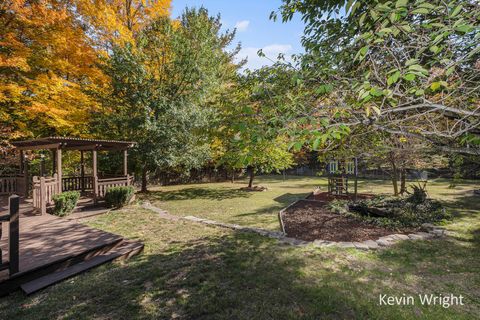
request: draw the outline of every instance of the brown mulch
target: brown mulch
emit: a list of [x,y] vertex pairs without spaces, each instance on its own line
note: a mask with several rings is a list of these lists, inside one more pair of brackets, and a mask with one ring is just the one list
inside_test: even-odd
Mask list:
[[[311,194],[306,198],[310,200],[323,201],[329,202],[333,200],[353,200],[353,194],[345,195],[337,195],[339,196],[329,194],[328,192],[322,192],[318,194]],[[376,195],[370,194],[357,193],[357,200],[368,199],[372,198]]]
[[257,191],[261,192],[269,190],[267,189],[269,188],[262,186],[254,186],[252,187],[244,187],[240,188],[240,190],[245,191]]
[[353,218],[330,212],[325,206],[326,202],[318,202],[305,200],[298,202],[286,210],[282,216],[285,229],[287,236],[308,241],[312,241],[318,239],[332,241],[357,241],[374,240],[390,234],[399,233],[394,231],[363,222]]

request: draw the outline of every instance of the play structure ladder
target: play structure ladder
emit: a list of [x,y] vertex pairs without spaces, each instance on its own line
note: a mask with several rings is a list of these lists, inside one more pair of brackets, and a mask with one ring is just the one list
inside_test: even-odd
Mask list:
[[333,194],[339,195],[344,194],[348,194],[348,177],[342,176],[332,176],[330,177],[329,178],[329,192]]

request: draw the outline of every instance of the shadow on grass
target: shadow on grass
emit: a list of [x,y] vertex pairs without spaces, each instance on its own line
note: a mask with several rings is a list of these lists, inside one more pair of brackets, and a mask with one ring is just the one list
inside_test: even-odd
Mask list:
[[467,193],[463,195],[457,195],[454,200],[449,201],[443,200],[442,202],[448,209],[452,210],[455,216],[460,218],[469,217],[473,217],[477,215],[480,217],[480,195],[468,194]]
[[202,238],[180,244],[166,252],[143,255],[120,267],[103,267],[25,299],[16,294],[0,302],[0,313],[5,319],[72,318],[146,319],[256,319],[349,318],[359,314],[364,317],[368,314],[334,286],[343,275],[330,274],[322,276],[323,285],[317,287],[310,281],[303,281],[304,276],[301,270],[306,264],[296,255],[277,254],[278,247],[271,241],[261,237],[238,233],[228,235]]
[[213,188],[191,187],[182,189],[169,191],[151,191],[146,194],[142,195],[143,198],[152,201],[162,201],[181,200],[202,199],[217,200],[219,201],[227,199],[238,198],[246,198],[251,196],[251,192],[243,191],[245,190],[226,188]]
[[273,199],[277,204],[269,206],[259,208],[251,212],[244,213],[236,215],[237,217],[248,216],[252,216],[260,214],[269,214],[276,213],[294,202],[298,200],[305,199],[309,193],[308,192],[304,193],[286,193],[279,196]]

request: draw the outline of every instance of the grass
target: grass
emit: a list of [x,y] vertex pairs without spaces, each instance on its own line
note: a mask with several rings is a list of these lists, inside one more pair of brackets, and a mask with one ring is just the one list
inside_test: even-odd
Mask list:
[[[154,213],[132,206],[89,221],[90,225],[145,242],[146,248],[143,254],[125,263],[108,264],[26,298],[19,292],[0,300],[0,319],[254,319],[409,319],[414,318],[437,319],[473,319],[480,315],[480,201],[468,193],[474,186],[473,182],[461,184],[456,189],[447,189],[448,181],[438,180],[431,183],[429,190],[431,196],[441,198],[457,216],[446,228],[455,232],[453,237],[439,240],[402,242],[389,249],[373,252],[329,248],[321,249],[311,247],[299,248],[278,245],[275,241],[257,235],[240,233],[183,221],[177,222],[162,220]],[[192,214],[219,220],[275,229],[278,209],[311,191],[314,186],[324,185],[325,181],[315,178],[290,178],[286,181],[272,177],[264,177],[258,182],[269,187],[269,191],[258,193],[244,193],[237,190],[240,185],[222,184],[210,184],[157,188],[146,196],[153,202],[174,214],[183,215]],[[418,303],[413,306],[379,306],[378,294],[415,295],[421,293],[444,294],[451,293],[465,296],[465,305],[446,308],[439,306],[423,306]],[[361,183],[361,189],[367,191],[371,188],[378,192],[389,192],[390,188],[387,182],[367,181]]]
[[[269,187],[267,192],[251,192],[239,190],[246,184],[243,180],[233,184],[229,182],[209,184],[197,184],[177,186],[151,187],[148,194],[139,196],[142,200],[147,200],[173,214],[181,216],[193,215],[204,218],[274,230],[279,230],[278,217],[278,212],[296,200],[303,199],[316,187],[321,187],[322,191],[327,189],[327,179],[312,177],[299,177],[291,176],[285,181],[279,176],[267,176],[257,178],[257,183]],[[452,189],[447,188],[450,182],[444,179],[438,179],[429,182],[428,189],[430,196],[447,201],[460,201],[465,193],[473,188],[474,182],[467,182]],[[389,181],[381,180],[360,180],[359,185],[359,192],[391,194],[393,189]]]

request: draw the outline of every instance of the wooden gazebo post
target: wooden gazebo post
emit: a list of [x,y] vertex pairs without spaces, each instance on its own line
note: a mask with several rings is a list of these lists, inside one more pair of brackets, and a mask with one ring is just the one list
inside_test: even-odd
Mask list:
[[93,150],[92,151],[92,157],[93,165],[92,163],[93,173],[93,182],[94,196],[94,200],[95,204],[97,202],[98,194],[98,183],[97,164],[97,150],[95,149]]
[[58,192],[61,193],[62,191],[62,151],[59,146],[56,150],[56,170],[58,182]]
[[85,167],[84,156],[84,152],[82,149],[80,152],[81,161],[80,166],[80,171],[81,177],[80,186],[82,193],[85,192]]
[[124,150],[123,151],[124,155],[123,162],[123,174],[124,176],[128,176],[128,150],[126,149]]

